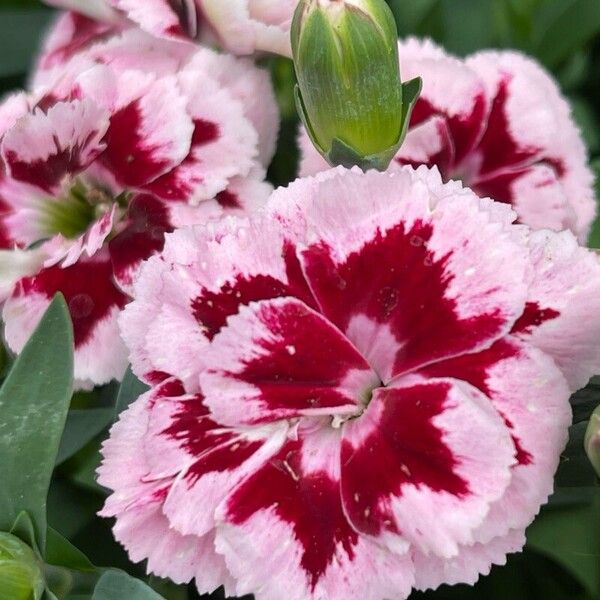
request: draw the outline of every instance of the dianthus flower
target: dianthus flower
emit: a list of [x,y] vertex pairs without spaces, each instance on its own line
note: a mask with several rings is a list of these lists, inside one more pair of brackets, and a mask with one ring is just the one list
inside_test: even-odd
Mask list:
[[291,56],[289,32],[297,0],[91,0],[46,0],[49,4],[71,10],[105,24],[123,26],[128,20],[155,37],[191,42],[204,38],[213,39],[229,52],[240,55],[247,55],[259,51],[264,51]]
[[257,600],[389,600],[406,598],[412,590],[474,580],[524,545],[524,531],[549,495],[570,420],[569,394],[599,368],[600,263],[595,255],[579,246],[571,233],[535,232],[513,222],[516,215],[509,206],[480,198],[456,182],[444,184],[436,170],[404,168],[392,174],[335,169],[274,192],[263,215],[249,220],[234,218],[169,234],[163,252],[146,263],[135,286],[135,299],[121,315],[121,327],[136,374],[153,387],[124,412],[104,445],[98,482],[113,490],[101,514],[116,518],[114,533],[134,561],[148,560],[148,571],[184,583],[194,578],[201,593],[223,584],[228,595],[254,593]]
[[164,233],[180,226],[201,223],[229,212],[243,212],[267,200],[271,187],[262,181],[264,166],[272,154],[278,125],[276,106],[267,74],[247,61],[190,46],[188,53],[171,48],[179,44],[156,40],[137,30],[127,30],[36,73],[34,91],[10,97],[0,108],[0,247],[7,249],[0,257],[11,269],[4,269],[0,289],[5,300],[3,315],[7,342],[13,350],[19,352],[55,293],[62,292],[67,300],[75,330],[75,376],[80,385],[101,384],[123,375],[127,362],[116,319],[129,297],[132,282],[140,262],[163,247]]
[[[588,166],[585,147],[579,131],[573,122],[569,106],[551,76],[534,60],[516,52],[483,51],[462,60],[451,56],[429,41],[410,39],[399,44],[401,71],[404,81],[420,75],[423,80],[423,90],[412,114],[409,133],[394,161],[400,164],[437,166],[445,180],[459,179],[479,195],[512,205],[521,222],[535,229],[548,228],[558,231],[570,228],[582,243],[586,240],[596,213],[592,174]],[[305,132],[299,137],[303,153],[300,175],[314,174],[329,167],[312,146]]]

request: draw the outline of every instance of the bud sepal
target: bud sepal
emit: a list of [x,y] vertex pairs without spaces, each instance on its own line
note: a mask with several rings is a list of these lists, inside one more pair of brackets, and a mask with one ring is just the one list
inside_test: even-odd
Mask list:
[[292,44],[298,84],[295,91],[297,110],[311,140],[319,152],[330,165],[350,167],[357,165],[364,170],[371,169],[385,170],[402,144],[407,132],[411,113],[421,89],[420,77],[402,84],[400,76],[396,25],[392,13],[384,0],[303,0],[298,6],[292,28]]

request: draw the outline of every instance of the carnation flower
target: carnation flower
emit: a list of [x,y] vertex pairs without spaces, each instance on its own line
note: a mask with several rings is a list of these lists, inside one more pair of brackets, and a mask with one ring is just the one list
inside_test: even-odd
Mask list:
[[[482,51],[463,60],[449,55],[429,41],[410,39],[399,45],[402,78],[406,80],[419,75],[423,80],[423,91],[413,111],[409,133],[395,160],[400,164],[437,166],[445,180],[460,179],[481,197],[490,197],[513,206],[521,222],[535,229],[549,228],[558,231],[568,228],[583,242],[587,239],[596,211],[593,188],[593,176],[587,164],[586,150],[580,134],[572,119],[569,106],[553,79],[534,60],[516,52]],[[329,168],[312,146],[305,132],[299,136],[303,154],[300,175],[310,175]]]
[[146,262],[135,285],[135,299],[121,315],[121,327],[136,374],[153,387],[122,415],[104,446],[98,482],[113,490],[101,514],[116,518],[115,535],[134,561],[148,560],[148,571],[183,583],[195,578],[199,592],[209,592],[222,583],[231,595],[254,593],[257,600],[404,599],[414,589],[434,588],[442,583],[471,582],[524,545],[524,531],[552,491],[553,477],[570,423],[569,395],[600,367],[599,332],[600,296],[600,265],[596,256],[579,246],[571,233],[534,232],[513,222],[516,216],[509,206],[480,198],[456,182],[444,184],[436,170],[404,168],[391,173],[332,170],[274,192],[262,218],[234,219],[169,233],[162,253]]
[[240,55],[247,55],[259,51],[264,51],[291,56],[289,33],[293,14],[298,0],[92,0],[45,0],[50,4],[71,10],[106,23],[124,23],[127,19],[154,36],[182,41],[196,41],[201,38],[214,39],[228,51]]
[[[271,158],[277,130],[277,111],[267,75],[247,61],[192,47],[181,53],[172,43],[154,40],[142,32],[127,30],[36,73],[33,93],[13,95],[0,109],[1,170],[0,179],[0,242],[7,251],[0,259],[13,267],[3,273],[0,287],[6,300],[3,313],[7,342],[14,351],[20,351],[54,294],[60,291],[65,295],[75,327],[75,375],[80,385],[100,384],[122,376],[127,364],[126,353],[118,332],[116,317],[128,301],[132,282],[141,261],[162,248],[165,233],[181,226],[204,222],[230,212],[245,212],[266,200],[271,187],[262,181],[265,162]],[[69,14],[61,19],[51,38],[73,18]],[[164,52],[164,60],[154,62],[155,54]],[[43,239],[43,245],[25,250]]]

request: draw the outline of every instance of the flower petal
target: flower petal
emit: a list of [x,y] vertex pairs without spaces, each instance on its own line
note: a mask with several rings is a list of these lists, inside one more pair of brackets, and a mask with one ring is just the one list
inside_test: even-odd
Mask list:
[[75,175],[82,171],[106,149],[103,140],[109,124],[107,111],[88,99],[57,103],[45,113],[38,109],[34,112],[22,117],[5,135],[2,141],[2,153],[11,176],[18,180],[35,186],[49,193],[58,191],[62,179],[68,175]]
[[219,422],[231,424],[254,424],[302,416],[335,415],[351,415],[360,410],[361,404],[379,380],[359,353],[341,333],[322,316],[294,298],[282,298],[252,304],[241,308],[238,314],[229,318],[226,327],[214,338],[206,364],[206,371],[200,376],[200,384],[212,413]]
[[564,377],[550,357],[512,337],[507,337],[485,351],[448,360],[426,368],[421,372],[428,377],[450,377],[470,383],[486,395],[509,429],[517,452],[517,464],[513,467],[511,483],[502,498],[493,504],[485,522],[476,532],[476,541],[486,543],[498,536],[504,536],[509,529],[525,530],[553,490],[554,475],[567,439],[571,416],[569,401],[570,392]]
[[127,353],[118,332],[117,317],[128,299],[115,286],[112,280],[112,269],[107,256],[102,253],[88,259],[81,259],[75,264],[69,267],[52,266],[41,270],[35,276],[24,278],[17,284],[13,293],[4,306],[3,317],[7,342],[13,351],[20,352],[41,318],[45,310],[56,293],[61,292],[65,297],[73,323],[75,344],[75,377],[80,386],[91,383],[98,385],[107,383],[112,379],[121,379],[127,366]]
[[144,457],[143,441],[149,425],[150,408],[168,389],[163,386],[142,396],[125,411],[111,430],[111,436],[102,446],[103,461],[98,471],[98,480],[100,484],[113,490],[100,514],[117,518],[113,531],[116,539],[124,545],[132,562],[147,560],[147,571],[162,577],[167,577],[178,583],[188,583],[194,576],[200,593],[210,593],[223,584],[232,591],[232,582],[223,560],[214,550],[214,533],[202,537],[184,536],[173,530],[167,518],[162,511],[162,506],[172,480],[144,482],[148,467]]
[[502,496],[510,481],[510,467],[514,462],[514,447],[507,428],[482,394],[453,380],[430,381],[401,380],[392,387],[376,389],[364,416],[344,425],[341,458],[342,497],[345,511],[355,528],[362,533],[379,538],[393,548],[399,536],[410,541],[415,548],[444,557],[456,556],[460,544],[473,543],[473,530],[481,524],[493,502]]
[[595,253],[579,246],[571,232],[554,233],[546,231],[539,231],[532,234],[530,244],[534,269],[525,313],[515,324],[514,333],[538,347],[552,358],[562,371],[573,391],[585,386],[590,377],[600,372],[600,333],[598,320],[589,316],[600,314],[600,261]]
[[233,177],[248,175],[254,164],[254,160],[257,156],[257,134],[249,121],[245,118],[243,106],[216,82],[209,78],[205,72],[187,67],[179,76],[180,87],[188,100],[188,111],[194,126],[189,154],[179,163],[145,188],[158,196],[169,200],[188,201],[196,204],[200,201],[210,199],[225,189]]
[[523,309],[526,291],[524,281],[527,258],[524,244],[506,224],[505,213],[491,214],[488,203],[480,201],[473,193],[454,184],[442,185],[436,172],[423,169],[418,173],[406,168],[394,173],[368,173],[333,171],[317,180],[301,181],[273,195],[270,208],[275,218],[282,219],[286,227],[299,229],[302,218],[311,244],[300,253],[303,269],[322,312],[346,334],[385,382],[399,374],[440,359],[485,347],[508,331]]
[[289,440],[276,456],[237,487],[221,508],[223,523],[218,524],[216,545],[237,581],[237,595],[254,592],[257,600],[275,600],[281,598],[281,590],[286,590],[286,599],[299,600],[325,598],[336,600],[351,597],[378,600],[383,597],[403,599],[408,594],[413,576],[411,564],[407,556],[396,556],[362,538],[352,529],[343,512],[339,492],[339,431],[318,425],[299,432],[299,440]]

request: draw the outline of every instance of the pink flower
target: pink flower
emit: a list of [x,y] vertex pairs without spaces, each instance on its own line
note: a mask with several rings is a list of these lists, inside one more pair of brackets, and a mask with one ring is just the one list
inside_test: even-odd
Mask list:
[[[121,377],[127,364],[126,351],[118,333],[117,316],[129,299],[128,294],[140,262],[163,248],[164,234],[177,227],[199,223],[230,213],[249,212],[265,201],[272,188],[262,181],[265,162],[271,158],[277,130],[277,114],[267,75],[246,61],[220,56],[210,50],[191,47],[184,53],[173,47],[179,44],[154,40],[142,32],[127,30],[36,73],[34,93],[11,96],[0,109],[1,170],[0,175],[0,245],[7,250],[0,256],[0,262],[12,262],[14,268],[3,272],[0,289],[6,299],[3,312],[6,338],[12,350],[20,351],[56,291],[65,294],[75,326],[75,375],[80,386],[99,384]],[[44,245],[28,252],[24,250],[42,239]],[[152,59],[165,48],[163,61]],[[57,30],[71,19],[69,15],[60,21]]]
[[289,32],[297,0],[94,0],[90,2],[84,0],[45,0],[50,4],[71,10],[106,23],[123,23],[128,19],[153,36],[182,41],[196,41],[201,38],[215,39],[227,51],[240,55],[252,54],[258,51],[264,51],[291,56],[291,49]]
[[[460,179],[479,195],[512,205],[521,221],[534,229],[571,230],[582,243],[586,240],[596,213],[592,173],[588,167],[585,146],[571,116],[570,109],[553,79],[534,60],[515,52],[484,51],[462,60],[449,55],[429,41],[410,39],[399,45],[402,77],[407,80],[420,75],[423,79],[423,91],[413,113],[409,133],[395,160],[400,164],[437,166],[445,180]],[[302,131],[300,141],[303,152],[301,175],[313,174],[329,167],[311,144],[306,134]]]
[[392,173],[333,170],[275,191],[262,218],[229,220],[168,234],[163,252],[147,261],[135,286],[135,299],[121,315],[121,327],[136,374],[154,387],[124,413],[105,444],[98,482],[114,491],[101,514],[116,518],[115,535],[136,562],[148,558],[148,570],[182,583],[194,578],[201,593],[225,583],[227,594],[254,593],[257,600],[404,599],[413,588],[426,589],[447,582],[473,582],[524,544],[524,531],[552,491],[553,477],[570,423],[569,394],[600,367],[599,320],[588,316],[600,314],[600,265],[595,255],[579,246],[571,233],[536,232],[512,223],[516,215],[507,205],[481,199],[458,183],[443,184],[436,170],[404,168]]

